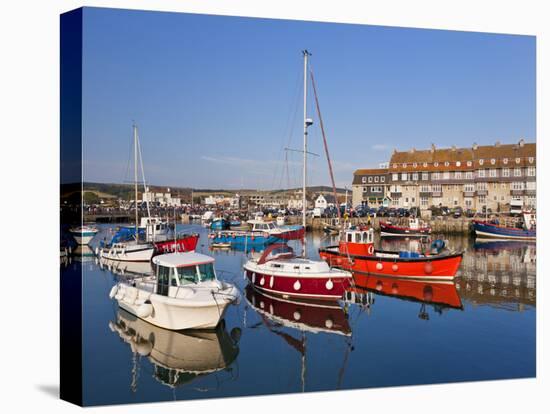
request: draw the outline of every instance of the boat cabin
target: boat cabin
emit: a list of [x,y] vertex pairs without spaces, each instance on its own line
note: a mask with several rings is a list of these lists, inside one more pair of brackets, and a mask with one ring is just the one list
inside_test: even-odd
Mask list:
[[363,255],[365,256],[374,254],[374,230],[371,228],[367,230],[363,230],[358,228],[353,228],[345,231],[344,235],[344,239],[340,241],[340,252],[343,252],[347,254],[359,255]]
[[251,230],[253,231],[262,232],[269,232],[273,230],[277,229],[277,224],[271,221],[257,220],[249,220],[247,223],[251,226]]
[[536,228],[536,214],[532,212],[524,212],[523,215],[524,225],[526,230],[535,230]]
[[146,240],[154,240],[158,236],[162,235],[166,235],[169,231],[169,229],[167,221],[159,217],[141,217],[140,229],[145,229],[145,234]]
[[188,287],[206,282],[216,281],[217,279],[214,267],[215,260],[212,257],[194,252],[185,252],[166,254],[154,257],[153,262],[156,267],[157,290],[157,294],[174,297],[178,296],[178,290],[182,287]]

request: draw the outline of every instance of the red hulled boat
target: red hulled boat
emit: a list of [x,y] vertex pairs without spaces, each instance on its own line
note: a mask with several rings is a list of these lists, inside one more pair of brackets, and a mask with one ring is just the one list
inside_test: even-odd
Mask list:
[[374,233],[372,229],[367,230],[352,229],[345,231],[344,238],[338,245],[319,249],[320,257],[330,265],[355,272],[406,278],[453,279],[462,261],[463,252],[444,251],[445,243],[441,240],[437,240],[432,243],[431,252],[420,253],[400,251],[400,252],[380,250],[374,248]]
[[166,240],[162,241],[156,241],[153,243],[155,248],[155,254],[161,254],[175,252],[181,252],[194,251],[198,243],[199,238],[199,234],[194,233],[192,234],[180,234],[176,235],[175,239]]
[[428,226],[420,222],[418,218],[412,217],[408,219],[408,226],[403,226],[397,225],[387,222],[380,222],[380,228],[382,236],[413,237],[419,237],[428,236],[431,232],[431,228]]
[[335,301],[341,299],[345,291],[351,284],[352,276],[350,272],[340,269],[332,269],[325,261],[300,258],[296,257],[291,247],[285,244],[278,243],[269,246],[258,259],[249,259],[244,266],[246,277],[255,288],[272,294],[276,294],[285,298],[292,297],[306,299],[326,300]]

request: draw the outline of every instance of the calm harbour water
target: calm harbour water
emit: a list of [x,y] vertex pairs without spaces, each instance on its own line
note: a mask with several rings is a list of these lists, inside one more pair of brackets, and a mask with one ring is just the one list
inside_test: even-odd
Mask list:
[[[207,230],[197,225],[178,225],[178,230],[199,232],[201,236],[197,250],[215,256],[218,278],[236,283],[242,292],[240,304],[229,307],[223,325],[211,332],[173,332],[159,329],[120,310],[107,295],[121,273],[142,272],[150,265],[126,265],[113,269],[101,266],[93,256],[83,256],[82,260],[71,259],[64,268],[62,277],[77,277],[83,267],[83,356],[84,404],[93,405],[315,391],[529,377],[535,376],[536,268],[536,247],[534,243],[512,242],[477,243],[466,237],[448,237],[451,248],[467,250],[455,284],[432,284],[421,282],[392,281],[363,278],[362,285],[349,292],[344,306],[314,307],[267,297],[247,288],[241,267],[246,259],[244,252],[230,250],[209,251]],[[335,241],[321,233],[308,235],[308,250],[310,258],[318,258],[317,249]],[[414,241],[378,241],[377,245],[388,250],[414,246]],[[92,242],[92,248],[109,230],[109,226],[101,226],[102,233]]]

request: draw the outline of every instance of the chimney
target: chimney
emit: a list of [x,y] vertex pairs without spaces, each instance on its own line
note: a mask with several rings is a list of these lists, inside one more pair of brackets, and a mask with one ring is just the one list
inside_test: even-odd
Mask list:
[[501,143],[500,140],[497,140],[495,144],[495,147],[500,147]]
[[478,144],[476,143],[474,143],[472,148],[473,150],[477,150],[478,148]]
[[519,144],[519,147],[523,147],[525,143],[524,139],[522,138],[521,138],[518,144]]
[[431,153],[434,153],[436,149],[436,147],[434,143],[432,143],[431,146]]

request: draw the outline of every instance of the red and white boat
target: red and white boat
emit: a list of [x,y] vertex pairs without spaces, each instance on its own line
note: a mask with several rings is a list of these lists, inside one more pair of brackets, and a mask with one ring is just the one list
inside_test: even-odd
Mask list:
[[445,250],[445,243],[441,240],[434,241],[429,252],[420,253],[416,252],[379,250],[374,248],[374,229],[365,230],[355,229],[348,229],[344,235],[344,240],[340,241],[339,245],[319,249],[320,256],[329,265],[352,271],[380,275],[407,278],[453,279],[462,261],[463,252],[454,252]]
[[178,252],[195,251],[199,238],[199,234],[195,233],[177,233],[171,230],[167,220],[157,217],[143,217],[141,220],[140,233],[144,230],[146,241],[153,243],[155,250],[155,255],[174,252]]
[[325,261],[305,259],[296,257],[291,247],[285,244],[278,243],[269,246],[258,259],[249,259],[244,266],[246,277],[255,288],[272,294],[276,294],[286,298],[290,297],[299,298],[335,301],[341,299],[346,289],[351,285],[352,275],[349,271],[338,269],[331,269]]
[[427,225],[421,222],[418,218],[414,217],[410,217],[408,220],[408,226],[402,226],[390,223],[391,222],[380,222],[381,236],[387,236],[410,237],[419,237],[428,236],[431,232],[431,228]]

